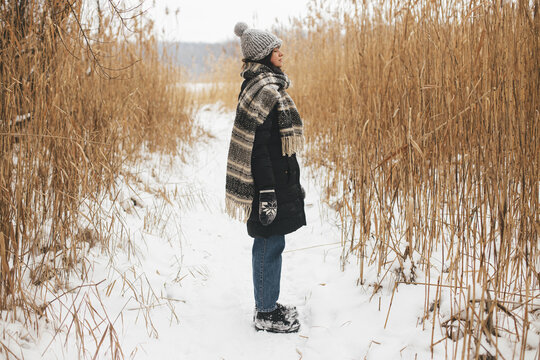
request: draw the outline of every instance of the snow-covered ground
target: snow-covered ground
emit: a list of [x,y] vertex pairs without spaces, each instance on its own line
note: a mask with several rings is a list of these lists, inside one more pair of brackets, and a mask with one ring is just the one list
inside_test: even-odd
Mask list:
[[177,158],[166,158],[148,154],[145,160],[119,178],[119,201],[104,199],[100,206],[103,218],[114,235],[107,249],[91,248],[85,265],[88,276],[82,280],[73,276],[63,290],[48,293],[50,321],[38,320],[39,330],[28,328],[19,323],[4,322],[2,342],[18,357],[28,359],[76,359],[81,353],[84,358],[109,358],[115,354],[130,359],[443,359],[445,352],[452,353],[453,341],[442,341],[431,351],[430,344],[444,337],[438,326],[433,329],[429,320],[422,324],[425,290],[423,286],[403,285],[396,289],[386,286],[374,293],[373,281],[357,286],[358,266],[352,258],[342,270],[339,221],[334,212],[319,201],[320,193],[316,175],[303,170],[303,184],[307,191],[306,210],[308,225],[287,236],[282,275],[281,302],[298,306],[302,326],[298,334],[273,334],[255,331],[251,323],[254,307],[251,271],[251,241],[243,224],[232,220],[224,214],[224,185],[228,144],[234,114],[220,111],[217,107],[205,107],[198,112],[196,121],[208,133],[186,156],[186,165]]

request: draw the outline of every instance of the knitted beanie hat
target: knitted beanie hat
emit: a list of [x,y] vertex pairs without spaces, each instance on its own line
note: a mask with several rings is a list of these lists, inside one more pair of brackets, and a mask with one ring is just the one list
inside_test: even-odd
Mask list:
[[260,60],[272,52],[272,50],[282,45],[282,40],[269,32],[261,30],[248,28],[247,24],[243,22],[238,22],[234,29],[235,34],[241,38],[241,47],[244,58],[248,60]]

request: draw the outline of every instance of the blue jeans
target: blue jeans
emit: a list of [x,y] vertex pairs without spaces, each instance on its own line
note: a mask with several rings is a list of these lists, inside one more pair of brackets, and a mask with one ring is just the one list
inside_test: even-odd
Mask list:
[[260,312],[269,312],[276,309],[276,302],[279,297],[282,259],[282,255],[285,245],[285,239],[284,235],[275,235],[268,238],[255,238],[252,250],[252,263],[254,291],[256,310]]

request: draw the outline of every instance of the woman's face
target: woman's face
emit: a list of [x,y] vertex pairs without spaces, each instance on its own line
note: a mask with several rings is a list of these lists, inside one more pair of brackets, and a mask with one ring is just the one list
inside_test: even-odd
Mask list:
[[272,53],[272,55],[270,61],[275,67],[281,68],[283,65],[283,57],[284,55],[280,48],[275,48]]

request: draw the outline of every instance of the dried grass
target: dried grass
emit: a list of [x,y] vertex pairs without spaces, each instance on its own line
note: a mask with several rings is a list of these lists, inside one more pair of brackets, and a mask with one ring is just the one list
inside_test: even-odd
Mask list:
[[[141,150],[177,153],[183,144],[190,144],[192,129],[185,90],[177,84],[181,79],[179,70],[158,55],[156,42],[151,36],[151,25],[136,13],[141,10],[124,11],[111,1],[96,1],[97,8],[92,18],[84,18],[86,2],[21,0],[0,3],[0,82],[2,94],[0,106],[0,310],[22,311],[24,322],[31,323],[44,315],[52,319],[62,315],[48,313],[26,289],[25,273],[35,286],[49,286],[52,293],[61,290],[51,284],[63,284],[72,269],[79,268],[81,280],[85,278],[85,252],[97,244],[106,247],[109,237],[100,219],[91,214],[81,214],[81,203],[111,190],[123,164],[137,159]],[[66,304],[67,311],[72,314],[73,326],[82,342],[86,334],[97,336],[97,352],[106,342],[113,358],[123,358],[115,332],[103,308],[79,299],[79,304]],[[81,307],[88,310],[99,324],[91,325],[76,316]],[[94,228],[80,228],[80,218],[84,217]],[[8,349],[2,344],[5,351],[0,351],[8,356]],[[83,342],[81,354],[86,355]]]

